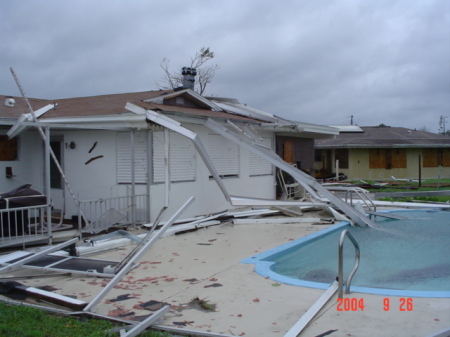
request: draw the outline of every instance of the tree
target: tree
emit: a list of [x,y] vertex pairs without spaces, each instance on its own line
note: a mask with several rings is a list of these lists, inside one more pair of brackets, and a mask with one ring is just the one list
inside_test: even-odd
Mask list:
[[[195,83],[196,89],[195,89],[199,94],[203,94],[208,84],[211,83],[215,75],[215,71],[220,67],[217,65],[205,65],[214,58],[214,53],[208,48],[202,48],[191,58],[190,67],[196,69],[197,73],[197,78]],[[168,58],[164,58],[160,65],[164,72],[164,77],[156,83],[159,89],[166,90],[174,89],[183,85],[183,76],[181,73],[181,67],[176,70],[170,70],[170,62]]]

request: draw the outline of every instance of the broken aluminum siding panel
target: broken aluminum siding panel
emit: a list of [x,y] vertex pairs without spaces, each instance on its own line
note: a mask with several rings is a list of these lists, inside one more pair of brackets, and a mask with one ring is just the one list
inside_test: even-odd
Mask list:
[[123,278],[134,266],[135,261],[138,261],[145,253],[161,236],[173,223],[186,208],[196,199],[192,196],[181,206],[161,229],[158,233],[150,238],[143,246],[128,262],[117,274],[99,294],[82,310],[89,311],[94,308],[101,299]]
[[[119,262],[115,261],[101,260],[73,257],[69,257],[53,255],[46,255],[25,263],[19,264],[21,268],[42,270],[47,271],[61,272],[65,273],[69,272],[73,274],[92,276],[110,277],[114,277],[114,268]],[[9,263],[5,263],[7,266],[21,261],[24,258],[18,258],[20,259],[13,260]]]
[[278,156],[274,152],[258,146],[248,141],[244,138],[218,123],[210,119],[209,119],[203,124],[212,130],[237,143],[250,151],[255,153],[270,161],[274,165],[288,173],[311,193],[316,198],[320,200],[318,196],[318,192],[327,197],[334,206],[338,208],[350,217],[356,224],[363,226],[367,225],[371,227],[379,228],[380,226],[360,212],[359,212],[339,198],[335,196],[325,188],[318,183],[315,179],[285,162]]

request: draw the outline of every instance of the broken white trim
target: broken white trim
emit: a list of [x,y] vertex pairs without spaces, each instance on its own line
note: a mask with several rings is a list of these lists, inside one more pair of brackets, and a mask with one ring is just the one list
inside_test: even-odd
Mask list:
[[308,310],[297,322],[283,337],[297,337],[301,332],[314,317],[320,310],[337,291],[338,289],[338,282],[334,281],[331,285],[322,295]]
[[[22,114],[18,119],[16,123],[8,130],[7,134],[9,138],[13,138],[26,129],[27,129],[27,125],[24,125],[21,123],[26,122],[34,122],[33,117],[31,113],[25,113],[27,114]],[[40,117],[48,111],[56,107],[57,106],[56,102],[55,104],[50,104],[39,109],[35,111],[34,112],[36,118]]]
[[[146,100],[143,101],[145,102],[149,102],[157,104],[164,104],[164,99],[176,97],[185,94],[192,97],[193,99],[198,101],[211,108],[212,111],[215,111],[222,112],[223,110],[220,106],[205,98],[191,89],[186,89],[178,91],[177,91]],[[134,112],[137,113],[139,112]]]
[[333,224],[335,219],[313,218],[288,217],[284,218],[274,218],[252,219],[236,219],[232,221],[233,224],[237,224],[241,225],[246,224],[284,224],[307,223],[314,223]]

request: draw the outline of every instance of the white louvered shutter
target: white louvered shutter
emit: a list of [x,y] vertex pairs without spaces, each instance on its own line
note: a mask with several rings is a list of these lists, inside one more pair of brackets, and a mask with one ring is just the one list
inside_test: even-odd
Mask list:
[[[254,154],[255,153],[250,152],[249,159],[249,175],[252,176],[267,175],[271,175],[273,172],[272,164],[258,155]],[[263,137],[259,144],[272,149],[272,138]]]
[[217,134],[209,134],[208,137],[207,147],[207,151],[214,165],[220,176],[227,177],[237,177],[239,173],[239,146],[236,144],[226,139],[222,136]]
[[[191,141],[185,137],[173,132],[169,132],[169,169],[171,182],[191,181],[195,181],[196,177],[196,151]],[[165,181],[165,165],[164,132],[153,132],[153,181],[156,183],[160,183]]]
[[[117,143],[117,179],[118,183],[123,183],[128,184],[132,182],[132,169],[131,160],[132,156],[131,151],[131,137],[130,132],[118,132],[116,137]],[[135,146],[135,154],[134,152],[135,160],[135,182],[139,184],[147,183],[147,147],[146,132],[135,132],[134,136]]]

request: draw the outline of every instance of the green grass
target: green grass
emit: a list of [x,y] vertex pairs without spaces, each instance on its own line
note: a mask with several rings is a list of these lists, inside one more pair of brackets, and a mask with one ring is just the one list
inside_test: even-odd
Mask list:
[[[12,305],[0,302],[0,336],[3,337],[114,337],[119,336],[119,333],[108,332],[108,330],[121,326],[119,324],[106,320],[86,318],[86,317],[81,318],[73,316],[65,316],[52,313],[32,307]],[[162,333],[151,331],[146,331],[138,335],[142,337],[168,337],[168,333]]]
[[[410,182],[396,181],[398,182],[389,181],[392,183],[397,183],[394,185],[381,185],[380,188],[368,188],[369,191],[374,192],[396,192],[419,191],[431,191],[446,190],[450,190],[450,179],[429,179],[425,180],[422,180],[420,188],[418,182]],[[373,185],[377,185],[377,181],[367,180],[363,180],[366,182]],[[361,184],[361,181],[352,181],[352,183]]]

